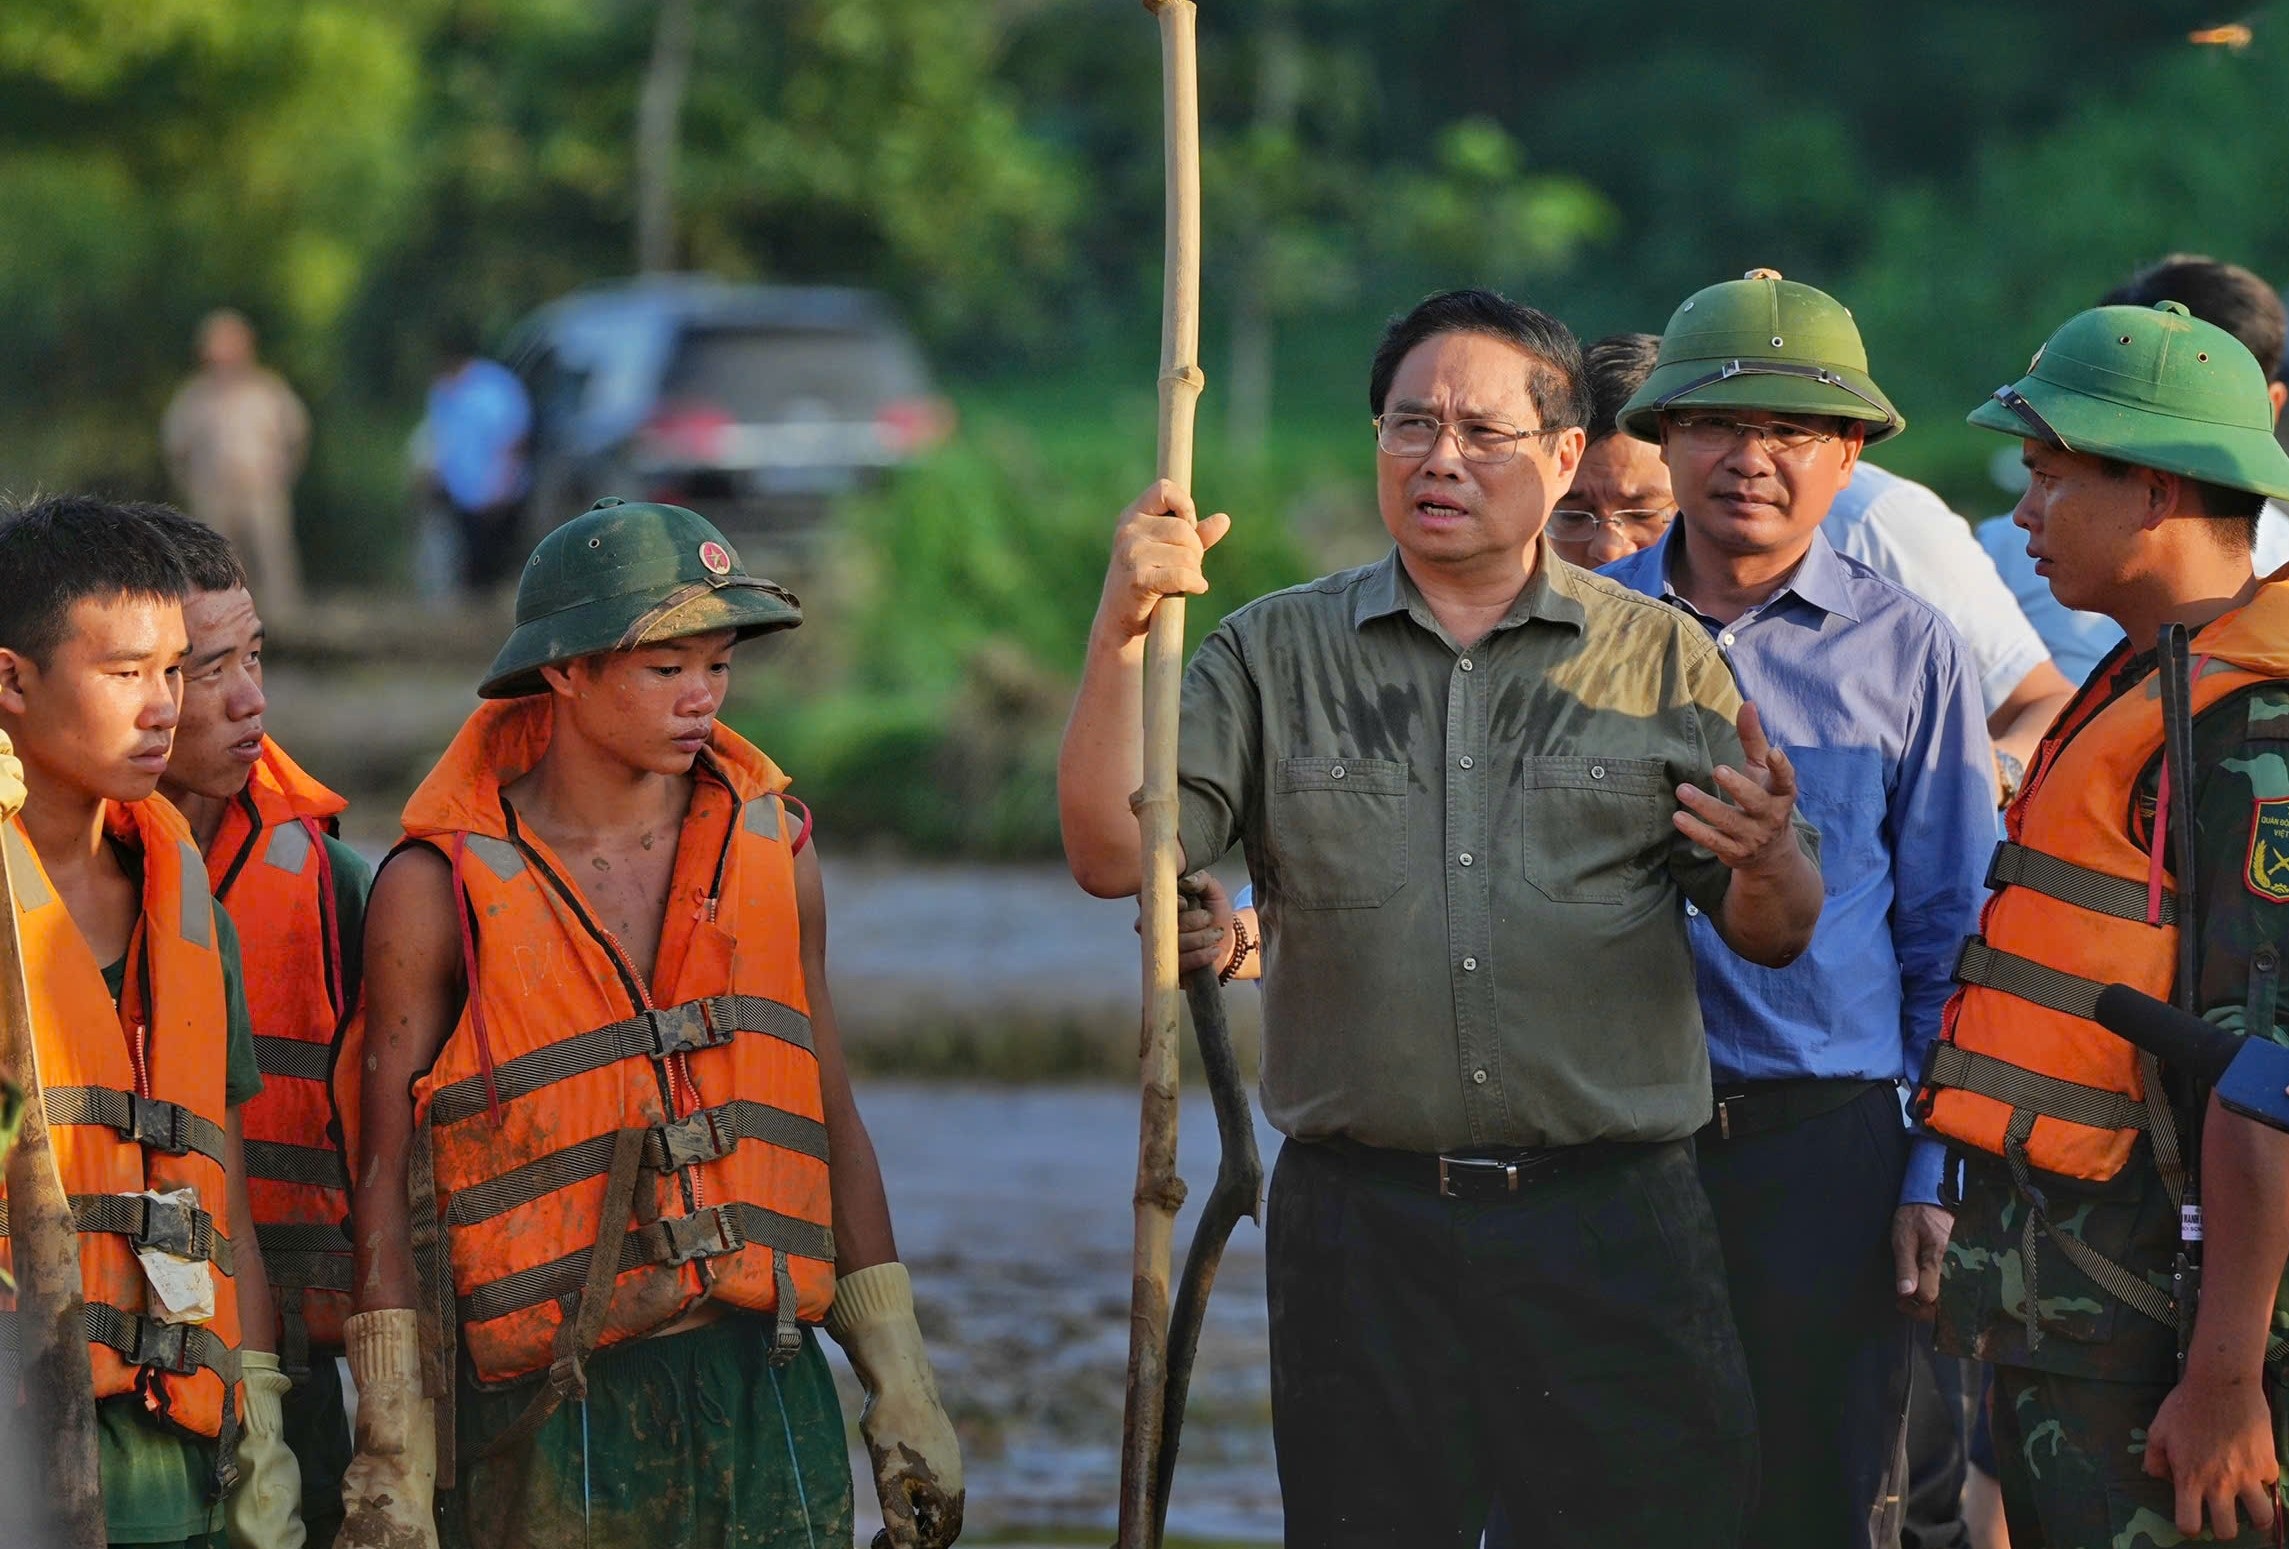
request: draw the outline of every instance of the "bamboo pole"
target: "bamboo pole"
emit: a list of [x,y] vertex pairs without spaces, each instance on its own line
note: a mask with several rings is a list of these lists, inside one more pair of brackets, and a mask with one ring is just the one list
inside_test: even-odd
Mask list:
[[45,1489],[45,1523],[35,1494],[0,1510],[19,1514],[4,1531],[55,1549],[104,1549],[106,1524],[99,1478],[93,1378],[84,1329],[83,1292],[76,1228],[49,1134],[31,1024],[14,885],[9,873],[9,836],[0,832],[0,1059],[23,1092],[24,1117],[6,1169],[23,1407],[12,1389],[0,1393],[28,1444],[12,1462],[32,1464],[32,1474]]
[[[1179,988],[1176,960],[1177,879],[1181,862],[1177,830],[1176,758],[1184,625],[1183,599],[1169,596],[1158,604],[1148,629],[1143,680],[1143,781],[1138,806],[1144,862],[1140,903],[1143,946],[1143,1010],[1140,1055],[1141,1105],[1131,1309],[1118,1534],[1118,1549],[1149,1549],[1158,1539],[1153,1502],[1166,1390],[1173,1227],[1185,1191],[1176,1174]],[[1166,181],[1164,303],[1158,422],[1157,475],[1189,493],[1192,478],[1194,416],[1205,378],[1199,366],[1200,197],[1195,5],[1192,0],[1143,0],[1158,20],[1162,44]]]

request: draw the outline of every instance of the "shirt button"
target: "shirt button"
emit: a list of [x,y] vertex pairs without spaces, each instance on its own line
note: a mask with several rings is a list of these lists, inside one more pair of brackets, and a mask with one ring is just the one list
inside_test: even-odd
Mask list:
[[1695,904],[1688,902],[1686,905],[1686,912],[1689,917],[1698,917],[1700,912]]
[[1338,779],[1344,778],[1345,770],[1343,766],[1339,764],[1332,767],[1330,771],[1331,778]]
[[1459,660],[1459,666],[1462,671],[1467,672],[1472,671],[1474,665],[1472,659],[1466,657]]
[[1719,638],[1722,645],[1729,647],[1735,643],[1735,636],[1733,632],[1728,631],[1721,634]]
[[1605,768],[1601,765],[1593,765],[1590,770],[1590,774],[1593,779],[1602,780],[1605,776]]
[[1473,864],[1473,856],[1468,852],[1462,852],[1458,857],[1460,865],[1467,868]]
[[1466,956],[1462,961],[1462,966],[1465,971],[1475,971],[1477,965],[1477,961],[1474,956]]
[[1483,1085],[1489,1080],[1488,1072],[1482,1068],[1474,1071],[1471,1078],[1474,1084]]
[[1474,759],[1469,755],[1463,755],[1459,760],[1460,767],[1467,770],[1474,767]]

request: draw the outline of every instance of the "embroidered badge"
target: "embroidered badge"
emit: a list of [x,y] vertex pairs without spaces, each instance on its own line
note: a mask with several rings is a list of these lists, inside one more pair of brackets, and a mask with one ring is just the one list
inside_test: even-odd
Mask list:
[[2245,874],[2247,885],[2254,894],[2275,902],[2289,903],[2289,798],[2265,798],[2256,801],[2253,817],[2251,843]]
[[711,574],[721,576],[729,573],[732,567],[732,558],[723,545],[710,540],[702,543],[699,548],[698,556],[704,568]]

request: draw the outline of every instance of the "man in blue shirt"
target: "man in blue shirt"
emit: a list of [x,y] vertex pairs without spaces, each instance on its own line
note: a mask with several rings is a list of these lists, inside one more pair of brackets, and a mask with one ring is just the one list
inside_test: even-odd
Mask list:
[[1866,445],[1902,428],[1898,414],[1866,375],[1864,348],[1847,312],[1823,292],[1761,272],[1698,293],[1672,318],[1657,369],[1622,414],[1625,431],[1662,444],[1681,516],[1659,543],[1607,568],[1605,575],[1693,614],[1726,653],[1771,738],[1800,768],[1804,811],[1823,833],[1824,913],[1805,956],[1779,970],[1752,966],[1721,950],[1704,917],[1689,920],[1718,1105],[1697,1143],[1703,1180],[1715,1209],[1760,1418],[1764,1488],[1745,1540],[1762,1546],[1866,1544],[1880,1524],[1904,1406],[1911,1312],[1929,1317],[1951,1218],[1940,1206],[1941,1146],[1907,1131],[1899,1097],[1937,1033],[1961,934],[1973,926],[1993,836],[1994,785],[1980,685],[1960,637],[1934,608],[1829,545],[1820,524]]
[[425,418],[417,435],[421,470],[430,489],[451,512],[458,547],[460,580],[471,591],[486,589],[514,575],[530,542],[516,521],[530,486],[528,450],[533,421],[531,399],[522,381],[506,367],[479,354],[472,334],[457,332],[447,339],[441,370],[429,389]]

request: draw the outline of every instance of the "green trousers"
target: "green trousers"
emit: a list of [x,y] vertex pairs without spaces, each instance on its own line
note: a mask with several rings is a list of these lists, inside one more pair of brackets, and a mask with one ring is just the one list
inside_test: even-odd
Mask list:
[[[1991,1420],[2000,1481],[2013,1544],[2046,1549],[2165,1549],[2192,1542],[2175,1529],[2173,1484],[2144,1473],[2146,1431],[2171,1384],[2105,1381],[1997,1365],[1994,1369]],[[2272,1533],[2254,1530],[2243,1517],[2236,1538],[2197,1540],[2255,1549],[2275,1543]],[[2276,1446],[2283,1447],[2283,1412],[2275,1398]]]
[[445,1549],[637,1549],[847,1549],[853,1538],[853,1488],[845,1430],[833,1379],[814,1332],[806,1327],[803,1352],[786,1368],[769,1365],[770,1323],[736,1314],[691,1332],[614,1346],[587,1363],[588,1399],[560,1406],[527,1446],[481,1461],[473,1455],[514,1422],[530,1402],[531,1386],[493,1393],[463,1387],[458,1412],[459,1487],[440,1504]]

